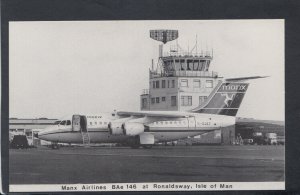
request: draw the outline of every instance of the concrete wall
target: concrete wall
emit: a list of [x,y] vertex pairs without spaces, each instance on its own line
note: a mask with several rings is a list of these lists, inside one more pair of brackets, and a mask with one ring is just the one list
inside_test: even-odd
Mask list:
[[[149,94],[150,105],[149,106],[149,110],[169,110],[174,111],[178,110],[178,78],[174,77],[160,77],[162,78],[158,78],[150,79]],[[171,103],[171,96],[176,96],[177,100],[177,102],[175,106],[172,106]],[[155,81],[159,81],[159,88],[153,88],[153,82]],[[156,102],[153,104],[152,105],[151,98],[156,98],[158,97],[159,99],[159,103],[156,103]],[[165,88],[162,88],[162,80],[166,80],[166,84]],[[175,84],[173,88],[172,83],[173,79]],[[162,101],[162,97],[165,97],[165,101]],[[169,83],[169,88],[168,85],[168,81]]]
[[[222,78],[218,77],[217,78],[213,77],[161,77],[155,78],[150,79],[149,86],[149,95],[141,95],[140,99],[141,103],[141,110],[150,110],[171,111],[183,111],[190,110],[200,105],[200,100],[199,96],[209,96],[211,92]],[[181,96],[192,96],[192,105],[186,106],[181,105]],[[171,106],[171,96],[177,96],[177,102],[176,106]],[[142,107],[142,98],[147,98],[149,106],[145,108]],[[207,79],[208,80],[212,81],[212,88],[207,88],[206,83]],[[194,80],[200,80],[200,87],[194,86]],[[159,81],[159,88],[153,87],[153,82]],[[159,103],[155,102],[153,105],[151,98],[159,98]],[[187,86],[182,86],[183,81],[187,81]],[[162,88],[162,83],[163,79],[165,82],[165,88]],[[172,86],[172,79],[175,83],[175,87]],[[162,97],[165,97],[165,101],[162,101]]]

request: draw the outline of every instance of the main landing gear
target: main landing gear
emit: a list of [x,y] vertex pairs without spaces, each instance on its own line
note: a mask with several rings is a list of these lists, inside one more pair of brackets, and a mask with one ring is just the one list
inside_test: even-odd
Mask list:
[[59,144],[57,143],[52,142],[51,145],[51,149],[59,149]]
[[145,149],[151,149],[152,147],[152,145],[143,145],[139,144],[136,144],[129,146],[133,149],[137,149],[141,147]]

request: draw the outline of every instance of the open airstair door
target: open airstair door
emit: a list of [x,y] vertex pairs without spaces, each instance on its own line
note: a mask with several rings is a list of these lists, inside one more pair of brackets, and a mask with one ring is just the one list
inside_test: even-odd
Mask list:
[[80,131],[82,135],[83,144],[85,145],[89,145],[90,143],[90,139],[89,134],[87,130],[87,121],[86,116],[78,115],[73,115],[72,120],[72,130],[75,131]]

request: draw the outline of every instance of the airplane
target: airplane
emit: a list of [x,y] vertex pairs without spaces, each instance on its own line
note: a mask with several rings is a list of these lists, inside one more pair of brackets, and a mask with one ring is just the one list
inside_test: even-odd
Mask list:
[[36,136],[40,139],[52,142],[52,149],[58,148],[58,143],[75,143],[79,144],[102,143],[126,143],[133,148],[138,148],[141,146],[144,148],[151,148],[155,143],[172,141],[203,134],[211,131],[218,130],[224,127],[235,125],[235,117],[250,83],[243,82],[252,79],[264,78],[268,76],[256,76],[252,77],[247,77],[227,79],[219,82],[203,104],[189,111],[139,111],[135,112],[125,111],[119,111],[111,113],[92,114],[74,114],[68,118],[57,121],[53,125],[48,127],[44,130],[39,132]]

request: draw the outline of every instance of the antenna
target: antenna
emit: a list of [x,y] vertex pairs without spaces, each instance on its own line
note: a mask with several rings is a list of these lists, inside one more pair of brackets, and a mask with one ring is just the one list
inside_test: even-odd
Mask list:
[[174,40],[178,38],[178,30],[167,30],[161,29],[163,30],[150,30],[150,38],[161,42],[164,43],[160,45],[159,46],[159,57],[162,57],[163,53],[163,45],[170,41]]
[[154,71],[154,59],[152,59],[152,71]]
[[150,30],[150,38],[151,38],[158,41],[163,42],[161,43],[165,44],[170,41],[174,40],[178,38],[178,30]]
[[197,45],[197,33],[196,36],[196,56],[198,52],[197,47],[198,43]]
[[188,56],[189,54],[189,40],[188,42]]

